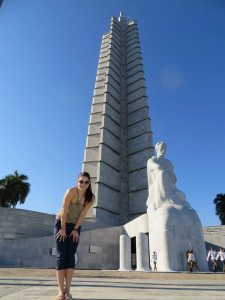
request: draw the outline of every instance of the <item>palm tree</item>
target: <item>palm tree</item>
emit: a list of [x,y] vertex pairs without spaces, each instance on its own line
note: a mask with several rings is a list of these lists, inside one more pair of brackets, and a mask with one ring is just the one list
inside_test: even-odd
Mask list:
[[20,174],[16,171],[15,170],[14,174],[5,176],[1,181],[0,179],[0,206],[7,207],[11,207],[15,208],[18,203],[23,204],[30,190],[30,184],[27,182],[28,178],[25,174]]
[[9,200],[9,196],[6,190],[5,182],[4,179],[1,179],[0,182],[0,206],[3,207],[10,207]]
[[216,211],[216,215],[218,215],[221,222],[221,225],[225,225],[225,194],[217,194],[216,198],[214,200],[215,207]]

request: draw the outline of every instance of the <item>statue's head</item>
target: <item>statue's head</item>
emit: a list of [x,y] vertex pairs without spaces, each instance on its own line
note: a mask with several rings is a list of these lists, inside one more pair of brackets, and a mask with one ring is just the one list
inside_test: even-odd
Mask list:
[[157,157],[162,156],[164,155],[167,149],[167,145],[163,142],[159,142],[155,145],[155,149],[157,156]]

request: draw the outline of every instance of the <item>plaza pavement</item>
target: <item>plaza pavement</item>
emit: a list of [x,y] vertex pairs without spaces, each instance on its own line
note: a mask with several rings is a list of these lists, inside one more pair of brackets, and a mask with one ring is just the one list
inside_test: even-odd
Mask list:
[[[111,300],[124,299],[128,300],[132,299],[139,300],[139,299],[160,300],[164,299],[171,300],[187,300],[191,299],[212,300],[225,300],[225,273],[219,273],[215,274],[209,273],[155,273],[133,272],[105,271],[83,270],[76,270],[71,289],[74,299],[90,300],[111,299]],[[54,300],[57,290],[55,278],[54,274],[54,270],[26,269],[12,269],[2,268],[0,271],[0,299],[7,300]]]

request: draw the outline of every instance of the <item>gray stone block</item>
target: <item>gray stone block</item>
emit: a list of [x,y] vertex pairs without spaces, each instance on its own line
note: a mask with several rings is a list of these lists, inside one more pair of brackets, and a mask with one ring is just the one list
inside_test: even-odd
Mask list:
[[115,77],[109,76],[107,73],[106,78],[106,83],[108,83],[112,85],[113,87],[114,88],[118,91],[120,91],[120,86],[119,82],[118,82],[113,78]]
[[148,187],[147,182],[147,168],[143,168],[145,169],[142,169],[129,173],[129,191],[133,191],[142,189],[146,189]]
[[106,55],[102,56],[100,54],[99,64],[101,64],[107,62],[109,58],[107,57],[109,56],[104,56]]
[[140,45],[139,45],[135,47],[131,47],[129,50],[129,53],[127,50],[127,62],[128,62],[133,59],[132,58],[136,59],[134,58],[139,58],[141,55],[141,50]]
[[110,132],[106,130],[104,130],[101,135],[101,138],[100,143],[103,143],[107,145],[111,148],[115,150],[116,152],[120,153],[120,148],[121,144],[120,143],[120,139],[119,139],[116,137]]
[[95,86],[96,90],[98,88],[104,88],[105,86],[105,80],[98,80],[100,81],[96,81]]
[[119,171],[118,171],[114,169],[110,166],[106,164],[103,162],[102,161],[99,165],[99,171],[98,169],[99,174],[99,178],[100,182],[101,182],[109,186],[118,190],[120,189],[120,175]]
[[134,37],[138,37],[138,33],[137,29],[135,30],[133,30],[133,28],[128,32],[127,33],[127,40],[126,38],[127,42],[134,38]]
[[138,45],[136,46],[140,45],[139,41],[139,37],[137,36],[133,39],[129,39],[129,41],[127,41],[127,51],[129,51],[129,49],[134,45]]
[[97,162],[83,162],[83,169],[91,175],[91,177],[97,177]]
[[105,76],[106,73],[106,69],[108,68],[105,67],[101,68],[100,66],[97,70],[97,75],[103,75],[104,74]]
[[128,71],[127,69],[127,79],[128,79],[136,74],[141,71],[143,71],[143,65],[141,60],[141,64],[139,60],[139,63],[136,63],[134,67],[129,69]]
[[102,103],[104,102],[104,97],[101,95],[97,95],[99,96],[94,96],[93,99],[93,104]]
[[144,107],[140,109],[135,111],[132,113],[128,115],[128,126],[129,126],[135,123],[143,120],[149,118],[149,112],[148,107]]
[[117,137],[120,138],[120,126],[112,119],[107,115],[104,115],[102,122],[102,127],[106,128]]
[[103,109],[103,103],[96,103],[98,104],[93,104],[92,106],[91,113],[102,113]]
[[[98,194],[100,195],[98,198],[98,207],[100,207],[104,208],[109,211],[119,214],[120,213],[119,206],[120,196],[119,192],[114,189],[111,188],[100,183],[98,185]],[[110,201],[105,201],[105,200],[110,193]]]
[[140,56],[139,58],[132,61],[128,63],[127,64],[127,73],[132,69],[137,66],[140,65],[142,65],[142,60]]
[[151,157],[151,151],[148,147],[148,149],[143,149],[142,151],[135,153],[131,155],[129,155],[128,160],[128,172],[133,171],[137,169],[144,168],[146,167],[148,159]]
[[[141,190],[135,191],[131,193],[129,193],[129,213],[132,214],[138,214],[145,213],[147,209],[146,202],[146,201],[148,197],[148,189],[143,189]],[[139,204],[137,207],[137,203],[139,203]]]
[[120,62],[121,59],[121,54],[118,48],[114,45],[110,43],[109,48],[109,54],[116,57]]
[[139,98],[147,96],[146,95],[146,88],[142,87],[140,88],[139,89],[134,91],[127,95],[127,97],[128,103],[133,101]]
[[92,123],[101,122],[102,120],[102,113],[92,113],[91,115],[90,113],[90,118],[89,122]]
[[127,58],[127,65],[129,65],[129,68],[132,62],[136,62],[137,60],[141,59],[141,52],[136,52],[136,53],[128,57]]
[[102,85],[104,85],[105,78],[105,74],[100,74],[96,76],[96,81],[100,82],[101,81],[102,81]]
[[99,159],[112,166],[119,170],[120,168],[120,155],[106,145],[105,144],[101,144],[100,147],[101,147],[100,152]]
[[131,77],[130,75],[127,79],[127,84],[129,85],[138,80],[144,78],[144,71],[143,70],[139,71],[135,73],[133,72]]
[[141,50],[140,45],[139,38],[137,37],[133,39],[128,41],[127,44],[126,53],[129,54],[132,49],[139,47]]
[[119,99],[120,99],[120,95],[119,91],[118,91],[114,88],[112,87],[114,86],[108,85],[107,86],[107,90],[114,98]]
[[91,244],[89,252],[90,251],[92,253],[102,253],[102,247],[96,246],[92,246]]
[[120,215],[118,214],[116,214],[110,211],[104,210],[100,208],[97,210],[96,211],[96,221],[100,223],[105,223],[111,225],[116,225],[120,223]]
[[84,159],[86,162],[91,161],[97,161],[99,158],[99,148],[100,147],[96,146],[92,148],[86,148],[85,150]]
[[111,36],[115,36],[120,43],[121,36],[121,33],[117,31],[113,26],[110,31],[111,35]]
[[121,71],[119,67],[116,65],[110,60],[109,59],[107,67],[113,70],[117,73],[120,74]]
[[94,93],[94,95],[101,95],[106,91],[106,87],[105,86],[100,88],[95,88]]
[[107,68],[106,73],[106,75],[109,75],[113,77],[116,81],[120,83],[120,77],[118,73],[119,72],[116,72],[112,69],[111,68]]
[[120,70],[120,65],[121,67],[120,63],[116,58],[116,57],[111,54],[110,56],[110,60],[113,64],[114,65]]
[[150,131],[150,124],[149,119],[147,119],[145,120],[139,121],[139,122],[135,124],[128,127],[128,137],[129,139],[137,136],[142,134],[143,133],[147,132],[145,131]]
[[89,135],[87,140],[87,144],[86,147],[92,147],[97,146],[99,145],[100,137],[100,132],[99,134]]
[[7,233],[3,235],[3,239],[15,239],[16,234],[14,233]]
[[106,102],[113,107],[118,111],[120,111],[120,102],[114,98],[108,93],[106,94],[106,98],[105,102]]
[[141,108],[148,106],[147,97],[145,96],[142,97],[137,99],[135,99],[131,102],[129,103],[127,109],[128,107],[128,114],[129,114]]
[[130,85],[127,87],[127,93],[129,93],[129,94],[133,92],[142,87],[146,88],[145,87],[145,81],[144,79],[140,79],[134,82]]
[[98,123],[93,123],[89,124],[88,130],[88,134],[90,135],[95,134],[100,134],[100,129],[102,125],[102,123],[100,122]]
[[111,117],[116,123],[120,124],[120,114],[118,113],[116,109],[106,102],[104,106],[104,114],[105,114]]

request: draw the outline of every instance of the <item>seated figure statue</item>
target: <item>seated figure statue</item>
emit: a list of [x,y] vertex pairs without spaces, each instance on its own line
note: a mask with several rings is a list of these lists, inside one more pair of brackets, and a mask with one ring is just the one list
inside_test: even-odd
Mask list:
[[176,178],[172,163],[164,157],[166,149],[166,143],[160,142],[155,145],[156,152],[156,156],[149,159],[147,163],[148,185],[149,195],[147,201],[147,210],[149,229],[149,241],[150,253],[156,251],[158,259],[157,265],[158,271],[164,271],[168,272],[175,271],[186,271],[186,259],[185,252],[191,247],[196,254],[198,264],[201,271],[207,271],[206,257],[205,252],[205,246],[201,222],[195,210],[191,208],[190,204],[186,200],[184,193],[180,191],[176,188]]
[[186,200],[185,194],[177,189],[175,185],[177,179],[174,173],[174,169],[172,164],[169,160],[164,157],[167,147],[165,143],[160,142],[155,145],[156,154],[157,155],[148,160],[147,165],[148,182],[149,192],[149,196],[147,202],[147,206],[151,209],[156,209],[160,207],[164,202],[169,202],[173,204],[187,206],[185,207],[191,208],[189,204]]

